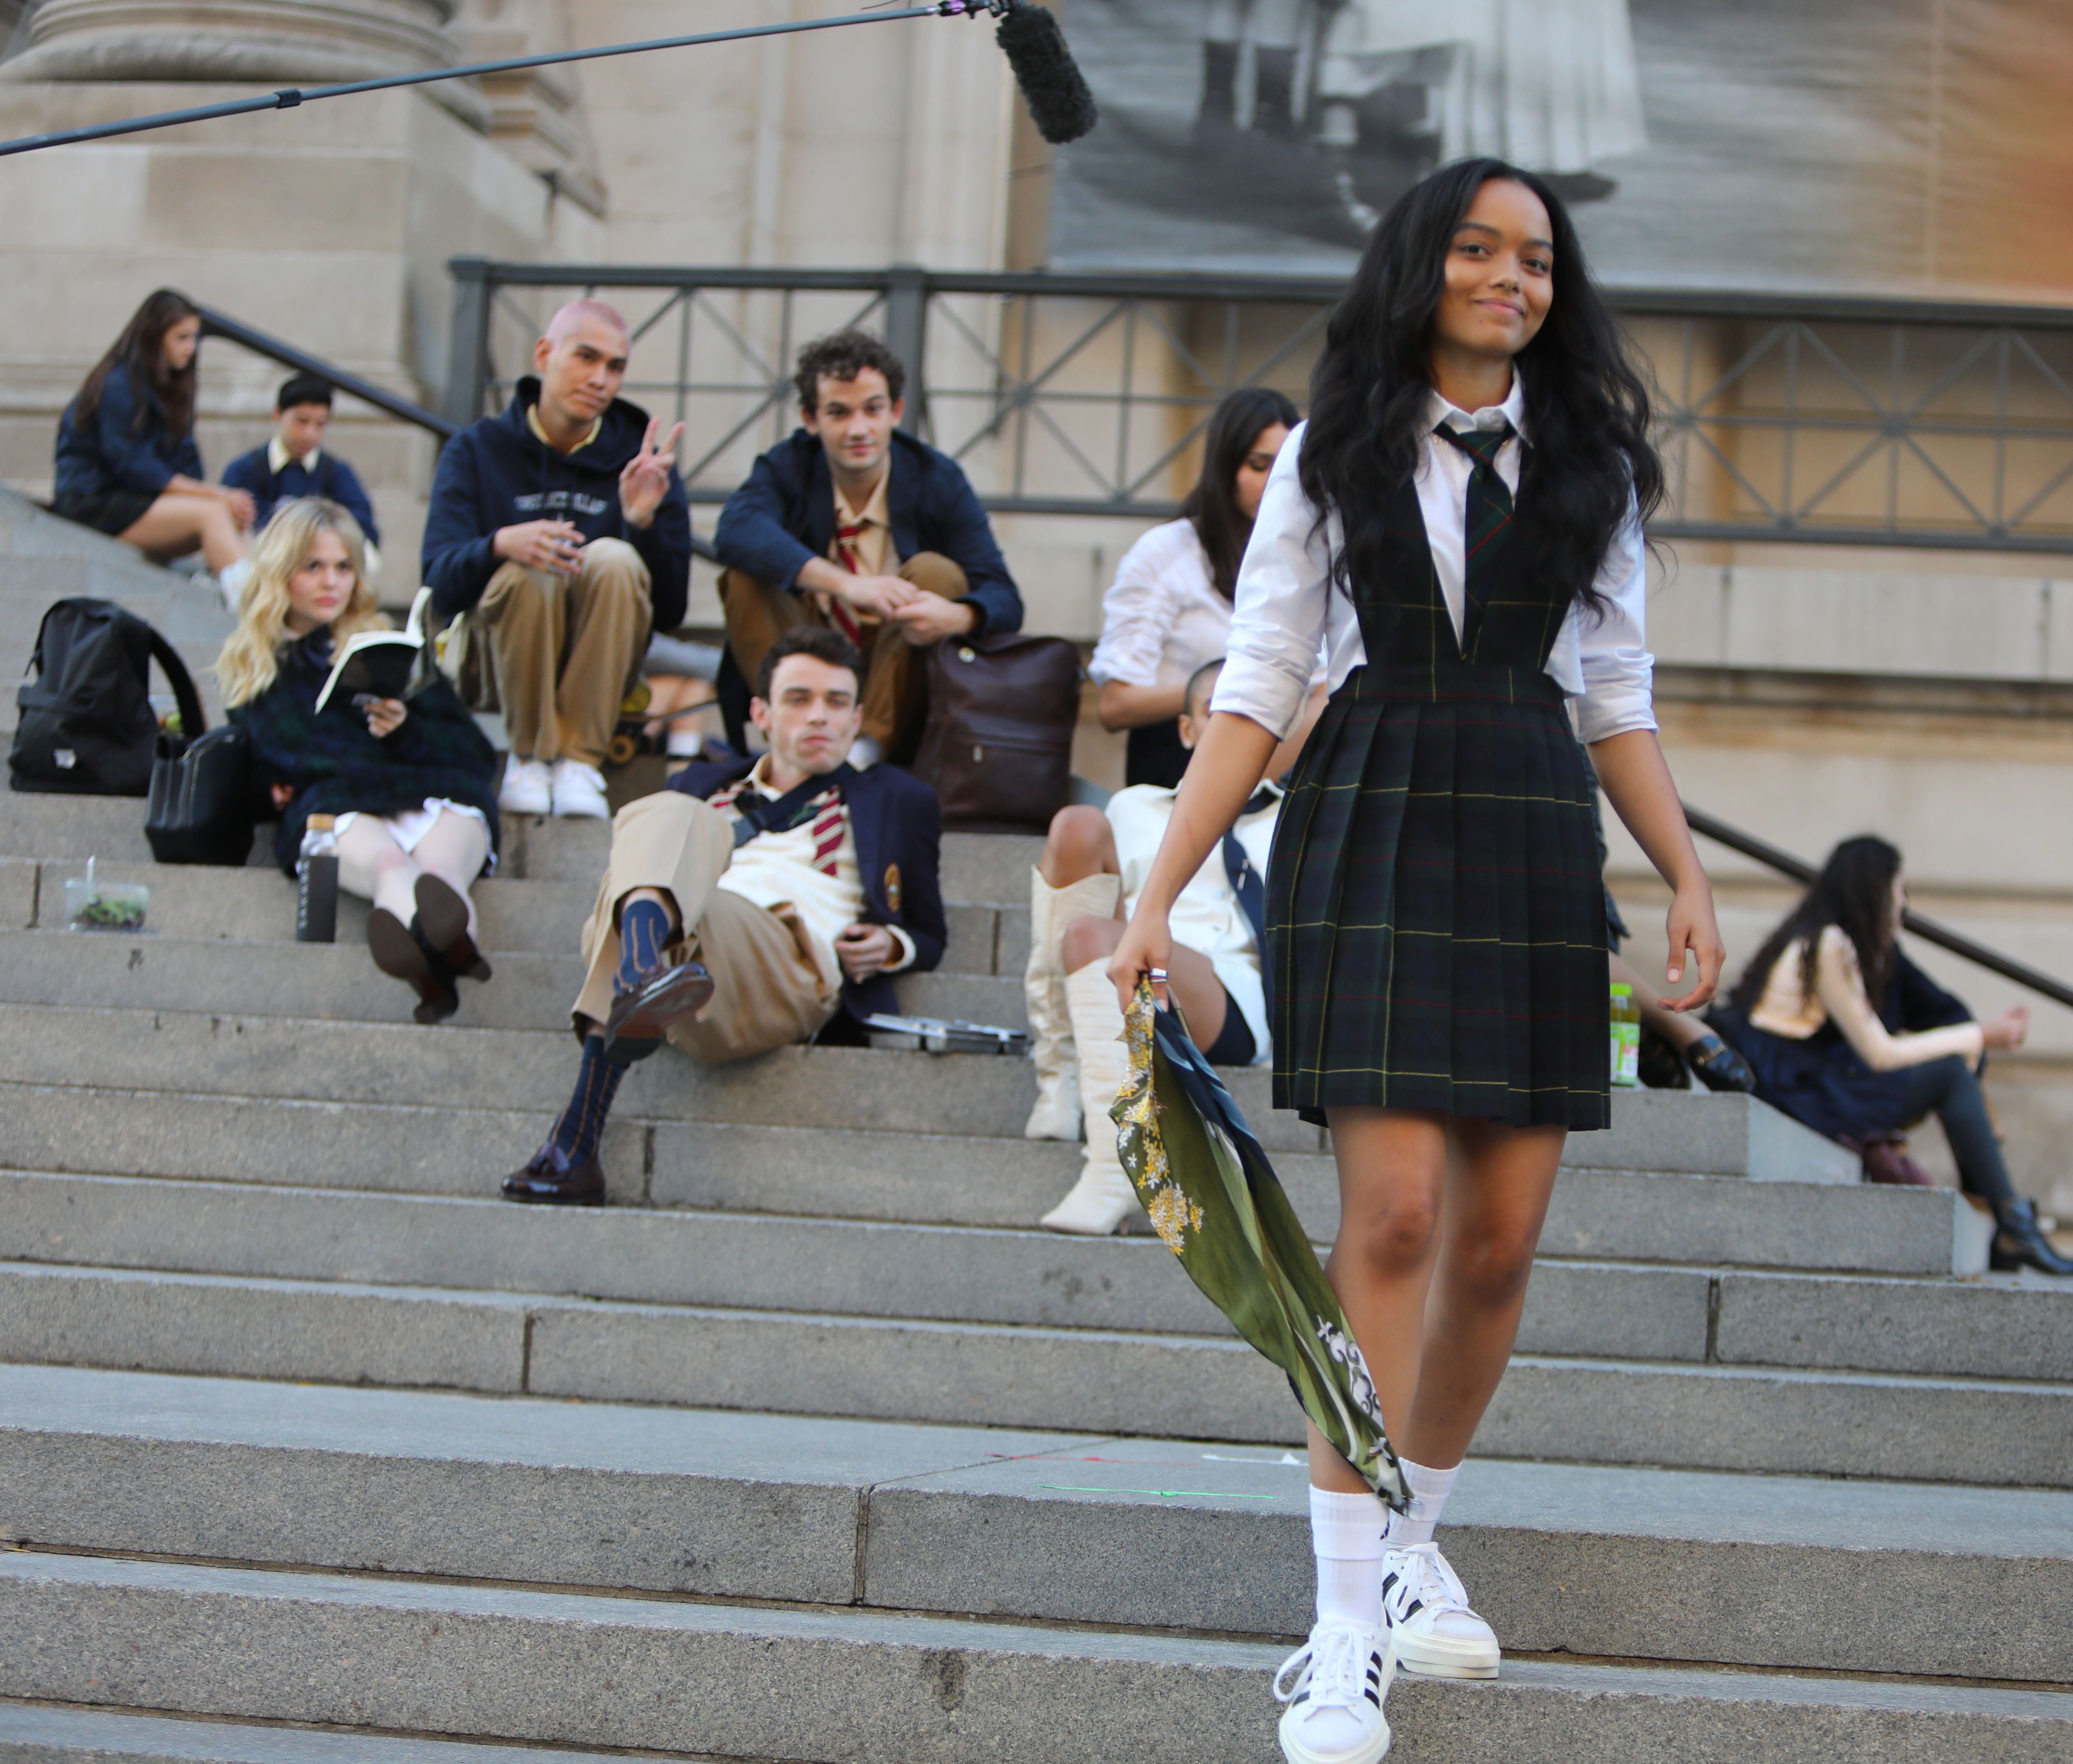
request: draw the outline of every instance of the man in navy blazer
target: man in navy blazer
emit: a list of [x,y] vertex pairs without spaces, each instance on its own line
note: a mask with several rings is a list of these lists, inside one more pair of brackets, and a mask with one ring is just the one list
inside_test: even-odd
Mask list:
[[898,1009],[891,976],[938,965],[948,936],[938,874],[941,821],[934,791],[904,772],[884,765],[858,773],[846,760],[860,719],[859,657],[839,631],[807,624],[780,637],[764,656],[751,713],[769,745],[761,759],[688,767],[663,791],[628,804],[616,816],[609,866],[581,942],[589,971],[571,1015],[583,1051],[574,1092],[544,1146],[502,1185],[508,1198],[550,1204],[602,1204],[605,1186],[596,1148],[625,1068],[670,1040],[703,1064],[738,1059],[814,1037],[845,1003],[855,1016]]
[[723,703],[756,676],[764,653],[783,631],[807,622],[834,625],[856,643],[866,662],[859,761],[911,760],[926,714],[925,649],[946,637],[1010,634],[1021,627],[1023,605],[979,500],[957,463],[897,427],[904,414],[905,366],[880,339],[854,328],[810,343],[799,356],[795,378],[803,427],[758,460],[746,482],[728,499],[715,530],[731,663],[720,686]]

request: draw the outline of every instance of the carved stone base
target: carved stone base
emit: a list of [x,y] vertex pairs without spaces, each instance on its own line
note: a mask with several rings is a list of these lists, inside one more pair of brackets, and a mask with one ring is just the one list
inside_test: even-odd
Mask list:
[[[446,30],[456,0],[47,0],[30,21],[30,47],[0,68],[0,79],[12,82],[243,82],[304,85],[348,82],[451,65],[459,57]],[[443,105],[478,128],[488,128],[490,111],[479,93],[463,82],[445,82],[427,89]]]

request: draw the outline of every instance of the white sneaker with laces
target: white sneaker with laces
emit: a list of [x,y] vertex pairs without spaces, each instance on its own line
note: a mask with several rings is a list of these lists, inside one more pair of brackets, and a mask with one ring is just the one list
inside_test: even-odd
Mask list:
[[1378,1764],[1389,1750],[1392,1734],[1383,1709],[1396,1667],[1388,1631],[1344,1622],[1320,1622],[1313,1626],[1306,1644],[1285,1660],[1272,1682],[1276,1700],[1288,1705],[1279,1725],[1280,1743],[1288,1764]]
[[550,767],[545,762],[513,757],[508,758],[499,794],[499,807],[506,814],[546,815],[552,809],[552,778]]
[[1389,1549],[1385,1555],[1382,1614],[1394,1642],[1396,1661],[1406,1673],[1427,1677],[1493,1679],[1498,1675],[1501,1653],[1490,1625],[1469,1607],[1463,1585],[1433,1542]]
[[563,758],[554,765],[552,777],[552,811],[557,817],[610,818],[612,814],[606,798],[604,779],[600,770],[579,760]]

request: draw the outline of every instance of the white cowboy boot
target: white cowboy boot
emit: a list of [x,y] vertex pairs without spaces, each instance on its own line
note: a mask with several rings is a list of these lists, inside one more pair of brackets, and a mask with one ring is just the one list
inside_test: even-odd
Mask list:
[[1096,961],[1068,975],[1065,985],[1077,1049],[1080,1095],[1088,1135],[1084,1166],[1072,1190],[1039,1222],[1051,1230],[1091,1235],[1110,1235],[1139,1207],[1136,1193],[1118,1156],[1116,1129],[1108,1111],[1127,1080],[1127,1053],[1123,1041],[1123,1023],[1113,983],[1107,978],[1106,961]]
[[1024,979],[1026,1007],[1038,1092],[1023,1134],[1026,1139],[1077,1141],[1081,1133],[1081,1113],[1072,1031],[1065,999],[1061,949],[1065,931],[1074,920],[1082,916],[1113,917],[1121,878],[1107,875],[1091,876],[1055,889],[1032,867],[1031,886],[1032,936]]

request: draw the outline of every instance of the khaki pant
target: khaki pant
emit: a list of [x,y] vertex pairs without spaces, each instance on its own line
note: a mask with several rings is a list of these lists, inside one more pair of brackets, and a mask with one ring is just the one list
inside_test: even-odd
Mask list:
[[[866,672],[863,687],[861,732],[877,742],[887,760],[905,764],[919,743],[926,713],[926,670],[924,649],[909,641],[899,624],[864,615],[862,646]],[[764,655],[778,637],[802,623],[830,624],[822,596],[770,587],[736,570],[727,570],[719,578],[727,637],[736,665],[752,690]],[[897,572],[902,580],[950,600],[964,598],[970,588],[962,567],[941,554],[923,552],[905,562]]]
[[609,1011],[620,957],[619,905],[634,889],[659,888],[674,898],[681,924],[689,928],[668,952],[671,961],[698,960],[705,964],[715,983],[714,995],[698,1016],[673,1024],[669,1038],[695,1060],[712,1065],[760,1053],[806,1039],[822,1026],[839,1003],[839,990],[826,986],[811,954],[807,934],[789,906],[767,910],[715,886],[734,854],[732,822],[705,801],[667,789],[628,804],[616,816],[609,865],[581,942],[588,972],[572,1013],[579,1036],[603,1020]]
[[597,767],[607,754],[623,702],[640,675],[651,624],[650,576],[637,551],[624,541],[600,538],[585,546],[581,573],[570,579],[509,563],[496,571],[469,620],[471,655],[462,679],[464,693],[473,708],[502,710],[513,757],[549,761],[567,757]]

